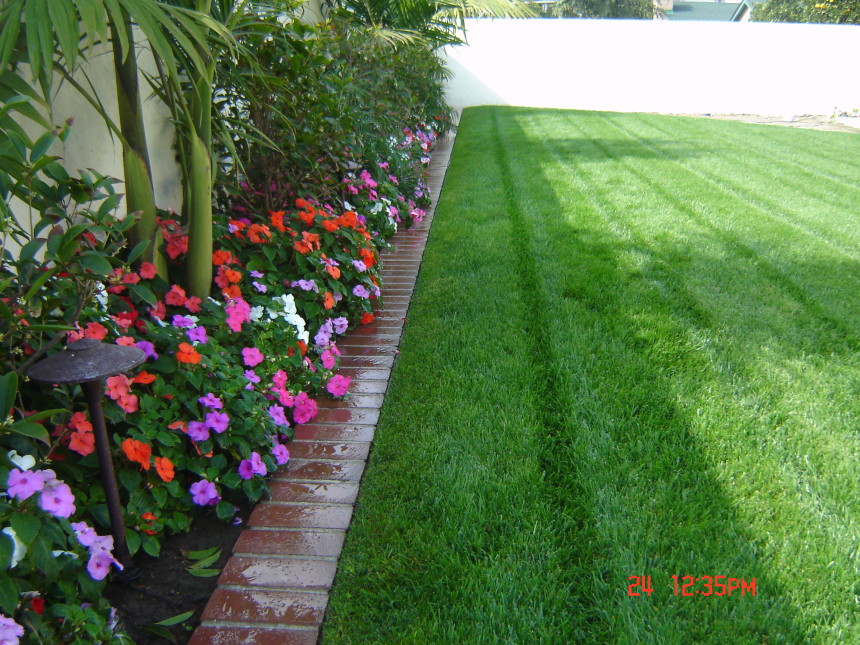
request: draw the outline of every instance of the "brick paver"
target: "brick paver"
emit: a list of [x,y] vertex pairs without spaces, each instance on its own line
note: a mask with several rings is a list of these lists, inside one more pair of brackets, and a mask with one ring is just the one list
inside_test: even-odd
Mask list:
[[210,599],[189,645],[312,645],[317,642],[339,558],[397,351],[410,300],[454,140],[441,141],[434,152],[428,184],[435,201],[422,222],[392,238],[392,248],[381,252],[382,306],[372,324],[353,330],[337,341],[343,355],[338,373],[352,377],[347,400],[319,399],[319,413],[312,423],[299,426],[289,447],[292,459],[270,479],[270,498],[256,506],[219,578],[218,587]]

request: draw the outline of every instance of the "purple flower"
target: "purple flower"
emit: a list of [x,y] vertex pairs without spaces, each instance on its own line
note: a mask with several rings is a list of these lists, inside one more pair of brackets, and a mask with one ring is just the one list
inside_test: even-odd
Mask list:
[[80,544],[86,547],[90,547],[96,543],[96,539],[99,537],[94,529],[86,524],[86,522],[77,522],[75,523],[71,523],[71,527],[72,527]]
[[332,320],[335,333],[339,334],[343,334],[347,331],[348,327],[348,322],[347,318],[343,317],[339,317]]
[[289,426],[288,422],[285,415],[285,411],[283,407],[279,405],[274,405],[268,408],[269,414],[276,425],[281,426]]
[[357,271],[362,272],[366,271],[367,268],[365,264],[362,260],[353,260],[352,264]]
[[111,555],[109,551],[99,550],[92,553],[87,565],[87,571],[94,580],[103,580],[108,574],[112,564],[117,566],[120,570],[124,567]]
[[252,277],[257,278],[261,278],[265,275],[262,272],[254,270],[255,271],[250,271],[249,274]]
[[252,452],[250,459],[242,460],[238,468],[238,472],[241,477],[246,480],[251,479],[255,474],[263,476],[267,475],[267,467],[262,461],[258,452]]
[[318,347],[322,347],[326,346],[329,342],[331,338],[332,331],[326,329],[323,325],[318,331],[314,338],[314,342]]
[[290,454],[287,448],[282,444],[277,444],[272,448],[272,453],[278,465],[282,465],[287,463],[290,457]]
[[71,490],[68,485],[62,482],[56,481],[49,484],[47,484],[40,494],[39,505],[42,509],[56,517],[67,518],[75,512],[74,497]]
[[193,328],[186,331],[186,335],[191,341],[205,344],[208,340],[207,332],[204,326],[198,326]]
[[294,399],[294,421],[299,424],[308,422],[317,415],[318,407],[315,401],[309,398],[305,392],[300,392]]
[[173,326],[180,328],[190,328],[195,327],[196,324],[194,320],[188,317],[177,314],[173,316],[172,321]]
[[346,377],[339,375],[333,375],[326,385],[327,391],[335,397],[342,396],[346,394],[351,381],[351,377]]
[[153,343],[148,341],[139,341],[135,343],[135,346],[143,350],[147,358],[150,358],[154,360],[158,360],[159,356],[155,351]]
[[41,471],[21,471],[14,467],[9,474],[7,484],[7,492],[11,497],[22,500],[26,500],[35,493],[43,489],[45,485],[45,480]]
[[188,423],[188,428],[187,433],[193,441],[204,441],[210,438],[209,430],[206,425],[206,424],[200,421],[192,421]]
[[206,394],[206,396],[198,398],[198,402],[204,406],[213,409],[223,409],[223,404],[220,398],[219,398],[210,392]]
[[242,349],[243,359],[246,366],[250,367],[254,367],[263,361],[265,357],[257,347],[246,347]]
[[249,369],[250,370],[245,370],[244,375],[246,379],[252,383],[260,383],[261,379],[254,371]]
[[292,284],[299,287],[305,291],[309,291],[314,290],[312,291],[318,292],[318,288],[315,282],[311,280],[299,280]]
[[353,295],[354,295],[360,298],[368,298],[370,294],[364,286],[359,284],[354,287],[352,291]]
[[189,490],[192,495],[192,499],[194,503],[202,506],[215,505],[220,499],[215,484],[203,479],[191,485]]
[[227,428],[229,423],[229,417],[226,413],[214,412],[209,412],[205,418],[205,425],[219,434],[224,432]]
[[267,291],[267,286],[260,283],[256,281],[253,281],[252,284],[258,292],[262,293],[266,293]]
[[11,618],[4,615],[0,614],[0,642],[4,645],[18,645],[18,638],[24,636],[24,629]]

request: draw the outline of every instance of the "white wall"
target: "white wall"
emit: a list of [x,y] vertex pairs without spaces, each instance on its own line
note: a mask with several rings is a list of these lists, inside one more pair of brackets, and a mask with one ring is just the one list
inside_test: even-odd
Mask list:
[[770,115],[831,114],[835,108],[849,110],[860,106],[860,80],[857,75],[857,62],[860,58],[860,26],[788,24],[554,19],[501,20],[475,19],[467,21],[468,45],[445,48],[444,54],[454,77],[447,85],[448,102],[457,110],[474,105],[505,105],[596,110],[677,113],[744,113]]

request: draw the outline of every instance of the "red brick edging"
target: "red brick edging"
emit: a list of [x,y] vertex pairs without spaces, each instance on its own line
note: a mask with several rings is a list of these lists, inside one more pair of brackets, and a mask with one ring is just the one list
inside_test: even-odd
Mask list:
[[319,400],[320,412],[312,424],[299,426],[289,447],[292,459],[271,478],[271,498],[257,505],[226,564],[189,645],[312,645],[317,642],[338,562],[396,354],[411,297],[454,139],[448,136],[437,144],[432,157],[428,184],[434,201],[422,222],[393,237],[393,248],[381,252],[384,307],[371,324],[351,331],[337,342],[343,356],[339,373],[353,377],[347,400]]

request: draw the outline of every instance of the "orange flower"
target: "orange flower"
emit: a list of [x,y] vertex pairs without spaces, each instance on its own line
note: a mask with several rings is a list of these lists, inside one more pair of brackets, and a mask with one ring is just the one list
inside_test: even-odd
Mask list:
[[188,343],[180,343],[176,356],[177,360],[182,363],[191,364],[198,364],[201,360],[201,355],[195,350],[193,346]]
[[86,325],[83,338],[99,340],[103,340],[107,334],[107,328],[96,322],[91,322]]
[[271,237],[271,233],[267,225],[253,224],[248,228],[248,237],[251,242],[259,244],[264,243],[269,241]]
[[325,219],[321,224],[323,228],[330,232],[334,232],[338,229],[340,225],[337,220],[333,219]]
[[95,441],[93,431],[79,431],[73,432],[70,438],[69,447],[72,450],[83,456],[86,456],[94,452],[95,448]]
[[335,279],[339,279],[341,275],[341,272],[338,266],[326,265],[325,270]]
[[155,465],[156,471],[160,478],[165,482],[169,482],[173,480],[175,475],[174,466],[172,462],[168,458],[156,457],[155,460]]
[[324,297],[324,308],[327,310],[331,309],[335,305],[335,301],[332,294],[329,292],[325,292]]
[[307,210],[298,213],[297,216],[305,225],[309,226],[313,226],[316,213],[314,209],[308,204]]
[[376,259],[375,254],[373,250],[365,247],[360,249],[359,253],[364,263],[367,268],[371,268],[376,263]]
[[341,226],[348,227],[356,227],[359,223],[356,212],[351,211],[345,211],[338,219],[340,222]]
[[[152,526],[152,523],[158,521],[158,517],[151,513],[149,512],[141,514],[141,519],[145,520],[149,522],[149,526]],[[142,529],[145,534],[152,535],[156,535],[157,531],[150,529]]]
[[306,200],[302,198],[298,198],[294,201],[297,208],[305,210],[312,209],[312,205]]
[[224,276],[228,282],[233,283],[239,283],[242,278],[241,272],[231,269],[226,269],[224,272]]
[[299,348],[302,356],[305,356],[308,348],[307,343],[303,342],[305,341],[296,341]]
[[91,422],[87,420],[85,412],[74,412],[67,426],[71,429],[82,432],[92,432],[93,428]]
[[240,299],[242,295],[241,290],[237,285],[230,285],[221,291],[225,298],[235,300]]
[[272,226],[276,229],[281,232],[285,232],[287,230],[283,222],[283,220],[285,213],[284,211],[269,211],[270,215],[270,221]]
[[175,430],[180,430],[185,433],[187,433],[187,422],[182,420],[178,420],[168,425],[168,429]]
[[229,229],[234,235],[238,239],[243,239],[244,235],[240,232],[247,227],[246,223],[240,220],[230,220],[229,225]]
[[232,255],[230,251],[222,250],[216,250],[213,254],[213,265],[218,266],[229,263],[233,261]]
[[150,466],[151,447],[147,444],[127,437],[122,443],[121,447],[127,458],[131,461],[139,464],[145,470],[149,470]]
[[156,375],[149,373],[145,371],[140,371],[132,380],[133,383],[145,384],[149,384],[155,381],[157,377]]
[[296,251],[303,255],[308,253],[312,251],[312,247],[304,240],[294,242],[294,247]]
[[313,250],[320,248],[319,235],[303,231],[302,234],[302,240],[294,243],[294,248],[301,253],[305,254]]

